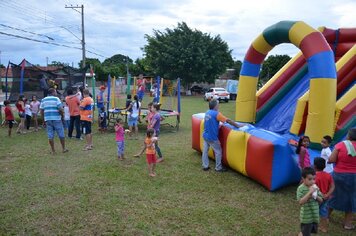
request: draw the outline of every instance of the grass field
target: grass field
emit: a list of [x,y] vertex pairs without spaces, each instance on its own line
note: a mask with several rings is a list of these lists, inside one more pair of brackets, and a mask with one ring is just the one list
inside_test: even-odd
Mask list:
[[[172,132],[171,128],[163,127],[160,138],[160,145],[166,161],[157,165],[157,176],[153,178],[148,177],[145,157],[137,158],[131,157],[140,150],[143,139],[143,126],[140,140],[126,140],[126,160],[118,161],[116,157],[116,144],[114,140],[114,133],[99,134],[94,127],[94,151],[83,152],[84,141],[66,140],[70,153],[50,155],[45,131],[33,132],[22,135],[14,134],[12,138],[6,138],[7,128],[0,128],[0,235],[61,235],[65,234],[76,235],[296,235],[299,230],[299,207],[295,198],[296,186],[290,186],[276,192],[272,193],[250,179],[231,170],[225,173],[205,172],[201,170],[201,154],[191,149],[191,115],[207,110],[207,103],[200,97],[182,97],[182,117],[179,132]],[[349,235],[341,228],[342,214],[336,212],[331,219],[329,235]],[[221,110],[226,116],[234,117],[235,103],[221,103]],[[59,151],[59,140],[55,139],[56,146]]]

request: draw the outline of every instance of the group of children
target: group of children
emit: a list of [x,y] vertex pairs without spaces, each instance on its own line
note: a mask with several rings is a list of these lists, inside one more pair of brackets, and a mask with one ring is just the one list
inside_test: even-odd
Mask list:
[[302,170],[302,182],[297,191],[297,199],[301,206],[300,213],[301,231],[299,235],[309,235],[312,233],[317,233],[319,228],[321,232],[327,232],[328,220],[331,211],[328,206],[329,199],[330,199],[335,188],[334,182],[331,174],[333,171],[333,164],[327,162],[331,154],[330,146],[332,141],[331,137],[327,135],[323,137],[321,144],[323,149],[322,149],[320,157],[314,158],[314,168],[311,167],[310,158],[308,148],[310,141],[309,137],[305,136],[301,137],[298,143],[296,152],[299,156],[299,165]]
[[[160,122],[162,118],[159,113],[160,108],[160,104],[149,103],[148,108],[149,112],[146,117],[147,127],[146,136],[144,141],[144,145],[142,150],[137,154],[133,156],[138,157],[146,151],[146,160],[147,160],[149,176],[153,177],[156,176],[155,167],[156,163],[163,161],[163,157],[159,146],[158,145],[158,138],[160,130]],[[123,120],[119,118],[116,121],[115,128],[117,148],[118,159],[123,161],[124,157],[125,137],[124,138],[125,133],[130,133],[130,130],[125,130],[124,127]],[[159,158],[156,158],[156,153],[158,154]]]
[[[24,134],[26,133],[25,129],[28,131],[30,128],[31,122],[33,119],[34,125],[34,131],[37,132],[38,130],[38,117],[40,109],[40,102],[38,101],[36,96],[32,96],[32,99],[30,103],[23,95],[20,95],[18,100],[15,105],[17,109],[19,117],[20,117],[20,122],[19,124],[16,132],[20,134]],[[5,107],[5,121],[7,122],[8,126],[8,136],[11,137],[13,125],[15,124],[15,118],[11,108],[10,101],[5,99],[4,103]]]

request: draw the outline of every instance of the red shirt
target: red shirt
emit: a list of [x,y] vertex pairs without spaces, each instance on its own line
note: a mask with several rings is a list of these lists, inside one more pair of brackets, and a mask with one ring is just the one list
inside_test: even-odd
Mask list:
[[16,106],[18,110],[18,112],[25,112],[23,102],[18,101],[16,104]]
[[327,194],[329,190],[332,183],[333,183],[333,179],[331,175],[329,173],[322,171],[316,171],[316,180],[315,182],[316,184],[319,188],[323,195]]
[[[347,150],[345,145],[343,142],[339,142],[339,143],[335,145],[335,149],[338,150],[338,154],[335,167],[334,168],[334,172],[339,173],[351,173],[356,174],[356,157],[352,157],[348,155],[347,154]],[[351,141],[355,149],[356,149],[356,141]]]
[[5,112],[5,118],[7,121],[14,120],[14,117],[12,112],[11,107],[7,107],[7,105],[4,110]]

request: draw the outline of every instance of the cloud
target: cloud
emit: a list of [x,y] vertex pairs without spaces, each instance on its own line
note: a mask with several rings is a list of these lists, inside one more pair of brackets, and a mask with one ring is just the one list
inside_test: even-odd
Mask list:
[[[213,36],[220,35],[222,39],[228,43],[234,58],[242,60],[251,42],[267,27],[281,20],[302,20],[314,27],[325,26],[330,28],[349,27],[354,27],[356,7],[356,3],[351,0],[334,1],[330,0],[301,0],[297,1],[269,0],[246,1],[236,0],[205,1],[191,0],[169,0],[165,1],[157,0],[122,0],[118,1],[100,0],[88,0],[84,2],[86,42],[87,49],[108,57],[119,53],[135,59],[144,55],[141,49],[146,43],[145,34],[152,35],[153,30],[159,30],[163,31],[167,28],[175,28],[179,22],[186,22],[190,28],[196,29]],[[1,23],[38,33],[45,34],[54,38],[56,42],[72,46],[80,46],[80,41],[73,34],[81,39],[81,17],[79,13],[65,8],[65,4],[70,5],[70,1],[15,0],[2,3]],[[81,58],[81,50],[71,49],[22,40],[0,35],[0,46],[2,62],[9,60],[18,62],[25,58],[36,64],[44,64],[45,58],[48,57],[53,60],[77,64]],[[280,45],[271,51],[271,54],[294,54],[299,50],[292,45]],[[6,29],[0,26],[0,31],[29,36],[39,40],[39,37],[22,32]],[[93,54],[87,53],[87,57],[99,57]],[[106,58],[100,57],[101,62]],[[59,26],[64,26],[67,30]]]

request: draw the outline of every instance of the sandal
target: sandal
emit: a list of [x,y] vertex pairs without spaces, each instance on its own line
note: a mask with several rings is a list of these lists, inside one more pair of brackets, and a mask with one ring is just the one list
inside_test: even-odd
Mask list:
[[65,153],[69,152],[68,148],[67,150],[66,148],[64,151],[63,149],[63,153]]
[[87,146],[82,150],[85,151],[91,150],[93,149],[89,146]]

